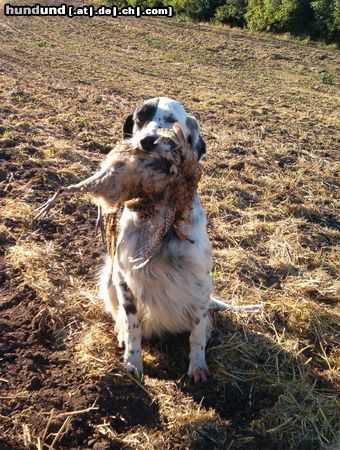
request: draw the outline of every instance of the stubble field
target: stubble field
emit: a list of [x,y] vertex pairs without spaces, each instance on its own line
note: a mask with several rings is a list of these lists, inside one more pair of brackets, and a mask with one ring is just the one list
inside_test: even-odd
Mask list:
[[[339,386],[339,220],[337,214],[339,205],[338,78],[339,57],[336,51],[267,36],[209,26],[180,23],[173,19],[121,19],[13,18],[0,16],[0,258],[0,449],[39,448],[78,449],[316,449],[336,446],[339,421],[337,397]],[[129,376],[121,368],[122,353],[116,346],[112,321],[105,314],[95,285],[105,249],[94,233],[96,211],[87,198],[63,200],[45,220],[33,221],[35,209],[60,186],[85,179],[120,138],[123,119],[144,99],[162,95],[178,99],[199,119],[209,153],[204,163],[200,192],[208,216],[210,237],[214,248],[214,293],[235,305],[262,302],[265,306],[261,314],[217,313],[213,318],[215,327],[206,353],[213,377],[205,384],[195,386],[186,377],[188,348],[186,336],[144,345],[145,377],[140,383]]]

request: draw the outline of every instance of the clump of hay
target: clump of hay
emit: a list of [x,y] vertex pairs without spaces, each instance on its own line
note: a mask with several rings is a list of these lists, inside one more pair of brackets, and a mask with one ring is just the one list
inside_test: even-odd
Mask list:
[[301,380],[301,383],[285,383],[284,392],[280,395],[274,407],[266,413],[262,419],[262,431],[273,436],[281,442],[285,442],[289,441],[291,446],[295,448],[300,447],[303,443],[310,448],[316,448],[315,446],[322,448],[328,448],[332,442],[336,442],[339,437],[337,437],[334,426],[338,420],[338,411],[337,396],[334,392],[330,393],[317,389],[315,383],[311,385],[307,380]]
[[19,242],[9,248],[9,251],[5,258],[13,267],[19,270],[25,283],[29,285],[43,298],[53,295],[57,296],[60,289],[58,285],[59,276],[61,268],[56,259],[56,250],[53,242],[46,242],[42,244],[31,242]]
[[83,367],[86,367],[87,371],[91,377],[98,377],[103,376],[110,372],[112,369],[118,362],[115,356],[115,347],[113,333],[113,327],[110,327],[111,331],[108,329],[108,325],[95,323],[81,334],[79,338],[79,342],[76,347],[77,356],[76,357],[77,361],[82,364]]

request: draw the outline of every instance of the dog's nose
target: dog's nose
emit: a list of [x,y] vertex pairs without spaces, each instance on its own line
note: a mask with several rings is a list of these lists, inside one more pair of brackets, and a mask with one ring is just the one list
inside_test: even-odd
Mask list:
[[140,143],[141,147],[144,151],[149,151],[153,150],[153,149],[155,142],[158,138],[159,137],[152,135],[154,136],[148,136],[142,139],[141,139]]

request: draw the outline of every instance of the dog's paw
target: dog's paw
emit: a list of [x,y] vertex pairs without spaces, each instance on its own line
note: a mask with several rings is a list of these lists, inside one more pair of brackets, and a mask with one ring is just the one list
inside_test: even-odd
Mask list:
[[188,373],[189,376],[192,377],[195,383],[208,381],[207,380],[208,375],[209,377],[210,371],[205,361],[205,360],[201,359],[200,361],[190,362]]
[[210,373],[209,369],[207,368],[197,368],[193,370],[192,375],[193,379],[195,383],[202,382],[206,382],[207,380],[207,378]]
[[125,366],[127,371],[130,373],[134,374],[136,377],[140,377],[143,373],[143,363],[140,354],[130,354],[125,358],[124,359]]

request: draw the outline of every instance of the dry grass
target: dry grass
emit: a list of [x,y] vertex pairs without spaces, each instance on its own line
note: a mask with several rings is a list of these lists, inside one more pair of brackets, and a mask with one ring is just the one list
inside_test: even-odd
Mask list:
[[[71,20],[40,18],[8,18],[0,21],[2,65],[0,92],[0,153],[8,178],[1,183],[0,237],[5,274],[4,291],[14,293],[25,286],[33,290],[39,302],[36,319],[40,332],[49,337],[53,350],[69,349],[68,358],[81,373],[85,384],[107,382],[109,374],[113,386],[131,387],[129,400],[150,409],[157,408],[157,420],[133,422],[135,410],[115,417],[101,409],[63,417],[52,433],[48,423],[52,405],[37,413],[32,402],[29,407],[18,402],[0,426],[4,437],[14,445],[35,445],[44,450],[55,441],[55,447],[95,445],[72,440],[78,418],[89,413],[88,436],[126,448],[150,449],[219,448],[318,449],[337,445],[339,424],[337,396],[339,385],[339,167],[336,131],[339,123],[337,85],[324,85],[319,75],[322,68],[337,74],[338,54],[334,51],[240,31],[185,24],[170,20],[152,19],[152,27],[144,20],[76,19],[77,30]],[[215,261],[213,275],[216,293],[235,304],[264,302],[265,308],[258,316],[235,313],[216,314],[213,334],[207,353],[214,380],[206,387],[194,388],[183,379],[188,353],[181,340],[158,347],[150,344],[144,347],[146,374],[138,385],[121,370],[121,351],[116,348],[113,327],[104,314],[96,291],[94,271],[98,267],[101,244],[92,234],[96,211],[88,206],[87,199],[60,203],[48,222],[32,223],[34,208],[62,183],[74,182],[90,174],[103,156],[119,138],[122,121],[141,99],[165,94],[179,99],[199,118],[209,150],[200,191],[208,216]],[[4,396],[29,395],[18,381]]]

